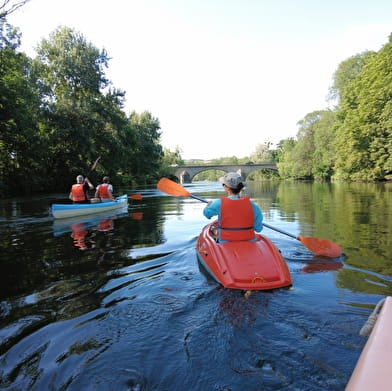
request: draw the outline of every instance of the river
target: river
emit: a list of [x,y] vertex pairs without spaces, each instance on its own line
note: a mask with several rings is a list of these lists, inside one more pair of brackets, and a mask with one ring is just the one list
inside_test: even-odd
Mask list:
[[[359,331],[380,299],[392,293],[392,183],[366,184],[250,181],[245,192],[262,207],[265,222],[296,235],[324,238],[340,244],[344,254],[338,259],[325,259],[314,256],[299,241],[266,228],[262,231],[281,250],[294,280],[291,288],[250,294],[222,288],[204,274],[197,261],[195,247],[198,234],[207,222],[202,213],[205,204],[188,197],[174,197],[162,194],[155,188],[121,189],[128,194],[141,193],[142,200],[131,200],[127,209],[114,214],[70,221],[54,220],[49,213],[50,204],[66,201],[66,193],[24,198],[4,199],[0,201],[0,322],[0,390],[99,390],[110,391],[171,390],[230,391],[284,390],[291,391],[344,390],[366,340]],[[223,194],[219,183],[196,182],[185,186],[192,193],[211,200]]]

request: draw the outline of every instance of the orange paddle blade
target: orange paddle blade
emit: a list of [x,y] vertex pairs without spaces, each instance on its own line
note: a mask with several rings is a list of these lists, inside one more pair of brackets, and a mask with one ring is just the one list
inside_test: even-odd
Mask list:
[[308,237],[304,237],[298,236],[297,239],[306,247],[316,255],[324,256],[332,258],[336,258],[341,256],[342,252],[341,247],[337,244],[328,240],[319,238]]
[[140,194],[134,194],[128,197],[131,199],[136,200],[142,200],[142,195]]
[[185,188],[173,181],[167,178],[162,178],[158,181],[157,186],[158,190],[167,194],[175,196],[192,196]]

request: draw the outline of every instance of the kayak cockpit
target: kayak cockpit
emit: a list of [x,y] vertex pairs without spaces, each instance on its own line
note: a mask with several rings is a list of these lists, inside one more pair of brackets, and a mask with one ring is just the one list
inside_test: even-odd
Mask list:
[[214,237],[211,223],[204,228],[197,241],[197,254],[200,262],[211,276],[218,282],[227,288],[245,290],[267,290],[291,286],[292,284],[291,276],[286,263],[279,251],[269,239],[261,235],[256,234],[256,241],[235,241],[220,243],[217,242]]

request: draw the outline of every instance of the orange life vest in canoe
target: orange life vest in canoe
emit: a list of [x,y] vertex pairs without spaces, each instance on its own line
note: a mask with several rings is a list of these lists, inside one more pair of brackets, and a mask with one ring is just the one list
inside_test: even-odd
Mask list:
[[220,240],[236,241],[249,240],[254,239],[255,235],[254,230],[254,214],[251,202],[249,197],[243,197],[239,199],[233,200],[227,197],[221,197],[220,230]]
[[77,202],[80,201],[84,201],[86,200],[86,196],[84,190],[84,184],[76,184],[72,185],[71,194],[72,192],[72,200]]
[[104,183],[100,185],[99,184],[98,190],[98,194],[100,198],[108,199],[112,197],[109,194],[109,185],[108,183]]

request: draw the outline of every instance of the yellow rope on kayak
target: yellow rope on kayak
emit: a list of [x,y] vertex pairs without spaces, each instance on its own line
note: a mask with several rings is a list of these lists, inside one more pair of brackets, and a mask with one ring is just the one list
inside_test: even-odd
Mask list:
[[253,278],[251,282],[254,283],[256,283],[257,280],[259,280],[263,283],[267,282],[268,281],[261,276],[257,276]]
[[362,336],[369,336],[373,329],[378,317],[380,311],[386,299],[384,298],[378,302],[375,308],[369,317],[364,325],[361,329],[359,333]]

